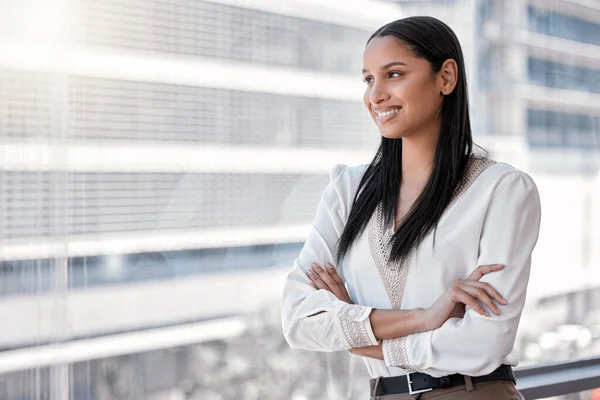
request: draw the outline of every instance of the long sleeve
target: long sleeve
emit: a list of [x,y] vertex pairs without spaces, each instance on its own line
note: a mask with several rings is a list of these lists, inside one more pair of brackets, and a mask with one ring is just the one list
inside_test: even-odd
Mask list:
[[[305,243],[291,271],[287,276],[284,286],[282,304],[282,325],[284,337],[292,348],[300,348],[308,350],[331,352],[378,344],[370,325],[369,316],[372,308],[364,306],[345,303],[339,300],[331,293],[325,290],[315,290],[305,273],[314,261],[321,266],[326,262],[334,265],[335,246],[344,228],[348,212],[355,193],[352,172],[346,165],[338,164],[330,172],[330,182],[323,192],[312,227]],[[341,277],[340,266],[336,266]]]
[[438,377],[453,373],[477,376],[488,374],[498,367],[513,350],[518,326],[526,297],[526,291],[530,273],[531,255],[538,238],[541,216],[540,200],[536,185],[528,174],[515,170],[507,172],[500,177],[492,191],[484,218],[479,244],[478,265],[505,264],[504,270],[484,275],[480,281],[489,283],[508,300],[508,305],[500,307],[502,313],[499,317],[489,311],[490,318],[480,315],[468,306],[464,318],[451,318],[441,327],[431,331],[410,335],[382,343],[386,365],[422,372]]

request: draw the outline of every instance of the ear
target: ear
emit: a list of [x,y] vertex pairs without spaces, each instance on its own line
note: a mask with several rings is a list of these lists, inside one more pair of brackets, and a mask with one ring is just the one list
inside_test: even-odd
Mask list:
[[440,81],[440,93],[443,95],[450,95],[456,86],[458,78],[458,67],[456,61],[453,59],[447,59],[443,64],[441,68],[439,73]]

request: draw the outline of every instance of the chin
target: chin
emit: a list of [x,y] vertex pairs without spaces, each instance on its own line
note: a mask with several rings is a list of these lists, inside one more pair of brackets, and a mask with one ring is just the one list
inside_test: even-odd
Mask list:
[[383,130],[380,129],[380,133],[382,137],[384,137],[388,139],[400,139],[406,136],[405,132],[398,130],[391,130],[387,129]]

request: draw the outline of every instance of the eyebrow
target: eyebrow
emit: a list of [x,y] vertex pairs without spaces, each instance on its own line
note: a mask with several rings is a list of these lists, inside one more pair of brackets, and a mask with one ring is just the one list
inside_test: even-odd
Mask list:
[[[389,69],[390,67],[399,65],[403,66],[407,66],[407,64],[403,62],[399,61],[393,61],[395,62],[391,62],[380,67],[382,68],[379,69],[384,70]],[[366,69],[364,69],[363,68],[362,73],[368,72]]]

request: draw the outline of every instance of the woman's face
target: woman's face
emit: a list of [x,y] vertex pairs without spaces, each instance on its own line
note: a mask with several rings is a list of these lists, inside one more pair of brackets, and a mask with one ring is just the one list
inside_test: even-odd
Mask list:
[[443,98],[441,91],[443,83],[438,74],[433,73],[430,63],[426,59],[415,57],[394,35],[373,38],[368,44],[364,52],[363,65],[363,77],[367,85],[364,95],[364,103],[378,127],[382,136],[392,139],[407,137],[426,131],[430,132],[437,127],[439,132],[439,119]]

